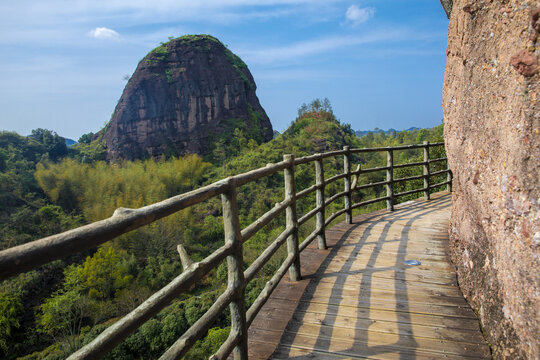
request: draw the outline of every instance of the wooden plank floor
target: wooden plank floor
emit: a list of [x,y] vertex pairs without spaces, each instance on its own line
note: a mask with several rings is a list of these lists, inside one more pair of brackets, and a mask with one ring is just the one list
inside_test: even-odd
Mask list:
[[[475,315],[464,299],[457,285],[455,271],[448,258],[448,228],[451,200],[448,193],[438,193],[428,202],[421,200],[399,205],[393,213],[382,211],[355,217],[352,226],[342,223],[327,230],[328,250],[317,250],[313,243],[301,255],[303,281],[291,282],[284,277],[249,329],[249,359],[354,359],[359,358],[382,359],[453,359],[490,358],[490,350],[483,338]],[[407,266],[404,260],[419,260],[420,266]]]

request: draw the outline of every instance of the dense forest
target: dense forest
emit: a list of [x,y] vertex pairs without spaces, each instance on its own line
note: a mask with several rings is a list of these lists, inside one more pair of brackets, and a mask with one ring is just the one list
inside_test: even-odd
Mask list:
[[[353,147],[375,147],[414,143],[442,141],[442,125],[429,129],[386,133],[380,132],[357,137],[351,127],[336,120],[328,100],[317,100],[301,106],[297,118],[286,131],[267,143],[259,143],[245,135],[250,130],[239,126],[232,137],[219,140],[212,153],[203,159],[197,155],[110,163],[104,162],[104,150],[98,141],[91,142],[91,134],[83,135],[77,144],[67,149],[64,139],[50,130],[36,129],[27,137],[0,131],[0,250],[109,217],[117,207],[136,208],[153,203],[229,176],[282,160],[283,154],[303,155],[339,149],[346,145]],[[0,352],[6,359],[61,359],[91,340],[104,329],[181,273],[182,267],[175,247],[182,243],[193,260],[200,260],[223,244],[223,235],[220,198],[214,198],[120,237],[85,253],[58,261],[0,283]],[[178,299],[128,338],[107,357],[113,359],[155,359],[208,309],[226,286],[227,271],[223,263],[188,294]],[[276,174],[241,187],[238,195],[241,225],[246,226],[283,199],[283,175]],[[189,353],[187,359],[201,359],[216,351],[228,334],[229,317],[225,312],[208,333]],[[246,267],[284,228],[284,215],[273,221],[244,245]],[[249,306],[285,256],[284,250],[278,252],[247,288],[246,299]],[[369,153],[353,157],[353,164],[367,168],[385,165],[385,153]],[[313,164],[305,164],[296,169],[297,191],[315,183]],[[420,162],[423,154],[418,150],[396,151],[395,163]],[[324,160],[326,178],[344,170],[340,157]],[[382,196],[384,187],[354,192],[356,201]],[[316,198],[313,194],[298,202],[298,215],[302,216],[314,207]],[[422,174],[422,166],[396,170],[395,178]],[[383,181],[382,171],[361,175],[360,183]],[[396,184],[395,192],[421,187],[422,180]],[[315,228],[314,219],[301,226],[301,240]],[[342,179],[327,187],[328,194],[342,190]],[[357,210],[367,212],[382,208],[385,204],[381,202]],[[444,148],[433,149],[432,157],[443,157]],[[327,215],[342,207],[341,202],[330,205]],[[410,200],[412,195],[399,200]]]

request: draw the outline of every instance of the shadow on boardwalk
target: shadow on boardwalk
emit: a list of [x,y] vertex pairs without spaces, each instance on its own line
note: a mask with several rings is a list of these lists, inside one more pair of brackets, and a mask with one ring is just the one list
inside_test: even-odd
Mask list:
[[[302,359],[363,358],[386,359],[467,358],[489,358],[489,350],[480,333],[477,320],[460,293],[447,253],[450,195],[438,194],[431,202],[417,201],[400,205],[395,212],[379,212],[356,217],[352,225],[342,223],[326,231],[329,250],[323,251],[310,247],[302,259],[304,278],[300,283],[283,281],[250,329],[250,358],[266,358],[285,359],[289,358]],[[406,266],[405,260],[420,260],[421,266]]]

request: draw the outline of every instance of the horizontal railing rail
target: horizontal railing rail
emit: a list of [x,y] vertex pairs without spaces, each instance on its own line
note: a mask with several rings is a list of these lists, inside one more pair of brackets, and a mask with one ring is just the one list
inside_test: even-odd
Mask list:
[[[118,208],[110,218],[5,250],[0,252],[0,281],[48,263],[99,245],[142,226],[214,197],[221,195],[225,244],[200,262],[192,262],[184,249],[180,244],[179,251],[184,271],[163,288],[152,295],[135,309],[110,326],[89,343],[71,355],[68,359],[93,359],[103,357],[133,332],[217,267],[226,259],[228,271],[228,286],[206,313],[197,321],[162,355],[161,359],[180,359],[210,327],[229,305],[231,316],[231,330],[228,338],[212,358],[225,360],[233,351],[235,359],[247,359],[247,329],[287,271],[292,281],[301,280],[300,253],[316,239],[319,249],[326,249],[325,229],[343,214],[347,223],[352,223],[352,210],[381,201],[386,201],[388,210],[393,211],[396,197],[422,192],[428,201],[431,191],[444,185],[451,192],[452,176],[448,168],[430,173],[430,163],[447,161],[446,157],[429,159],[429,149],[445,143],[425,143],[392,147],[352,149],[345,147],[341,150],[296,158],[292,155],[284,155],[283,161],[227,178],[200,188],[139,209]],[[274,174],[284,171],[284,199],[245,228],[240,228],[237,199],[237,190],[240,186]],[[242,250],[243,244],[283,212],[286,216],[285,230],[270,243],[246,270],[242,272],[244,260]],[[245,308],[245,288],[270,259],[286,242],[288,254],[284,261],[249,308]],[[351,170],[352,155],[371,152],[387,152],[387,166],[364,169],[359,165],[355,171]],[[315,168],[315,184],[296,193],[295,184],[295,166],[314,162]],[[394,165],[394,151],[424,149],[424,161]],[[386,188],[386,196],[353,203],[353,192],[381,186]],[[323,160],[343,155],[343,172],[325,179]],[[298,219],[297,214],[297,200],[316,192],[316,206]],[[394,179],[394,170],[415,166],[423,166],[423,174]],[[423,179],[423,187],[394,194],[394,184]],[[386,174],[385,180],[366,184],[358,184],[361,175],[384,170]],[[316,216],[315,229],[300,244],[298,233],[299,227]],[[326,197],[325,191],[326,187],[343,178],[344,190]],[[340,198],[344,198],[344,207],[326,217],[326,208]],[[436,184],[430,184],[432,176],[447,174],[447,180]]]

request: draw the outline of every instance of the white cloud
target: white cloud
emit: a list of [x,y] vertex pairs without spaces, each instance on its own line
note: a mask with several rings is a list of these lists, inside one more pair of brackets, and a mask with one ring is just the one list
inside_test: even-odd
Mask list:
[[119,33],[111,29],[109,29],[105,27],[98,27],[88,33],[89,36],[100,39],[119,39],[120,36]]
[[[91,38],[128,40],[132,35],[133,30],[148,26],[152,29],[156,29],[156,25],[164,24],[201,27],[201,24],[208,26],[228,24],[244,24],[246,20],[265,21],[280,18],[302,19],[303,23],[327,21],[330,16],[334,21],[342,16],[341,4],[346,0],[209,0],[202,1],[184,0],[110,0],[78,1],[50,0],[43,2],[32,0],[19,0],[15,1],[0,1],[0,45],[9,44],[37,44],[47,41],[48,43],[76,45],[80,43],[79,34],[84,33]],[[99,28],[105,23],[114,28],[121,28],[125,29],[120,36],[115,32],[110,32],[108,28]]]
[[372,43],[376,43],[390,41],[400,38],[404,35],[405,31],[400,28],[395,30],[387,30],[356,36],[334,36],[304,41],[278,47],[274,47],[255,49],[240,49],[236,51],[245,60],[249,63],[278,64],[289,61],[300,61],[303,57],[315,55],[346,47],[355,46]]
[[346,17],[346,21],[351,24],[356,25],[365,22],[374,16],[375,10],[376,9],[368,7],[364,8],[360,8],[356,5],[351,5],[347,10],[345,15]]

